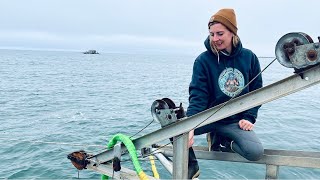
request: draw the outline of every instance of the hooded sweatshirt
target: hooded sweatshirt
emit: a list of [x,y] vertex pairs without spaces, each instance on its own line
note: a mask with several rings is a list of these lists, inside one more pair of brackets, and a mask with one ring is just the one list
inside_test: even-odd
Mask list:
[[[189,105],[187,111],[187,116],[191,116],[210,108],[227,101],[235,96],[240,96],[247,93],[262,87],[262,79],[261,74],[244,89],[242,88],[245,86],[261,71],[259,62],[257,57],[251,50],[243,48],[240,40],[236,48],[234,48],[230,54],[219,52],[219,56],[213,53],[210,45],[209,36],[204,43],[207,50],[199,55],[194,62],[192,78],[189,88]],[[227,124],[237,122],[243,119],[249,120],[250,122],[255,123],[257,117],[257,113],[260,106],[258,106],[253,108],[223,119],[217,122]]]

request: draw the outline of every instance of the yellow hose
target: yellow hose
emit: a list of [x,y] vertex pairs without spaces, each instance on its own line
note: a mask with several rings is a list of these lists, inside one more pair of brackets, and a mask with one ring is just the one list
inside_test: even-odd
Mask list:
[[141,180],[149,180],[146,174],[142,171],[141,170],[138,174],[138,175],[140,179]]
[[156,179],[160,179],[160,177],[158,173],[157,168],[156,169],[154,158],[155,160],[154,156],[150,155],[149,157],[150,161],[153,174]]

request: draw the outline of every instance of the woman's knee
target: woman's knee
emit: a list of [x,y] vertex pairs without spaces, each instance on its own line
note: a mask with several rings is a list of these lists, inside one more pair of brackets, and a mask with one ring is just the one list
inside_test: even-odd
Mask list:
[[246,157],[244,157],[248,160],[252,161],[256,161],[260,160],[263,156],[264,152],[264,148],[263,148],[262,144],[256,144],[252,146],[250,146],[250,148],[248,150],[246,154]]

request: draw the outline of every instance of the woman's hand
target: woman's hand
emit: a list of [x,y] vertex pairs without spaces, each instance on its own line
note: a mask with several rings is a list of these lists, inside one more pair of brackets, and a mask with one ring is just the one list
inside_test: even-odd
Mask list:
[[194,145],[194,130],[191,130],[189,133],[189,141],[188,146],[189,148],[192,147],[193,143]]
[[253,130],[254,126],[255,125],[250,122],[250,121],[243,119],[239,121],[239,126],[242,130],[249,131]]

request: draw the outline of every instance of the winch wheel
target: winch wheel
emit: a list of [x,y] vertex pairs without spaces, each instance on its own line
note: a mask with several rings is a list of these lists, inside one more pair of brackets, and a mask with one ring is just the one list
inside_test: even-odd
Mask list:
[[151,108],[151,112],[153,119],[154,119],[158,122],[160,122],[159,118],[158,120],[159,117],[157,115],[157,110],[164,109],[169,109],[169,105],[163,100],[158,100],[160,99],[156,100],[152,103]]
[[275,49],[275,53],[276,57],[280,64],[284,66],[289,68],[293,68],[294,67],[292,62],[291,62],[289,57],[294,53],[296,45],[297,46],[298,46],[306,44],[313,43],[313,42],[312,38],[308,35],[302,32],[294,32],[286,34],[280,38],[276,45]]

